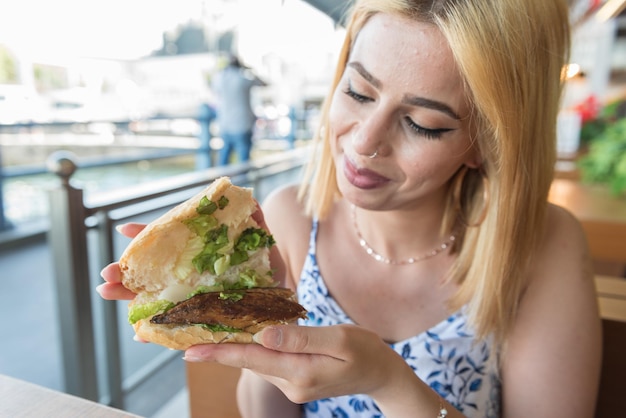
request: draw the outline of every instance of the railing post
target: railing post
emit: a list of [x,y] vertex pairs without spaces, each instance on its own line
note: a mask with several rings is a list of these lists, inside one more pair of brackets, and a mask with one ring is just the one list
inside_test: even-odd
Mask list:
[[212,158],[212,151],[210,142],[211,138],[210,126],[215,116],[215,110],[205,103],[200,105],[198,114],[199,132],[198,137],[200,146],[196,155],[196,169],[200,170],[212,167],[213,163]]
[[12,224],[6,219],[4,205],[4,176],[3,172],[2,151],[2,147],[0,144],[0,231],[7,230],[12,227]]
[[[123,378],[122,374],[121,351],[118,321],[118,305],[114,302],[108,302],[103,304],[103,311],[104,333],[106,352],[106,369],[109,399],[108,404],[113,407],[121,409],[125,407],[123,386],[122,382]],[[99,254],[100,265],[104,266],[110,263],[114,260],[113,223],[107,212],[103,211],[99,211],[96,215],[98,224]]]
[[66,152],[58,152],[51,155],[48,160],[48,169],[59,176],[62,184],[59,188],[50,191],[49,197],[50,207],[50,226],[48,239],[52,254],[61,338],[65,392],[95,401],[98,401],[97,373],[91,299],[93,295],[89,277],[87,242],[86,211],[83,201],[83,191],[70,185],[70,178],[77,168],[73,154]]

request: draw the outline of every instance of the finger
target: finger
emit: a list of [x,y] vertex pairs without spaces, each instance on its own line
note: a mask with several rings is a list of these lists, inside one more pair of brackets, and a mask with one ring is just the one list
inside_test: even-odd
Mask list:
[[[280,326],[270,326],[255,334],[254,339],[257,343],[267,348],[281,352],[290,353],[317,354],[342,359],[345,355],[344,351],[349,350],[354,344],[358,335],[351,336],[356,327],[352,325],[343,325],[328,327],[312,327],[293,325],[284,325]],[[360,333],[368,332],[359,328]]]
[[136,294],[126,288],[120,283],[104,283],[96,287],[96,290],[100,296],[104,299],[109,300],[131,300],[135,298]]
[[[270,248],[270,264],[274,273],[273,274],[274,279],[278,281],[282,287],[294,288],[285,281],[286,269],[285,264],[279,251],[278,247],[275,245]],[[264,218],[264,214],[258,201],[255,201],[257,209],[252,215],[252,218],[256,221],[260,228],[270,232]]]
[[145,224],[135,223],[127,223],[125,224],[117,225],[115,229],[120,233],[126,237],[133,238],[147,226]]
[[328,362],[337,362],[337,360],[323,356],[314,356],[286,353],[265,348],[257,344],[226,344],[209,344],[193,346],[186,350],[183,359],[188,362],[213,362],[232,367],[252,370],[256,373],[268,376],[274,376],[280,378],[285,378],[299,372],[312,362],[316,364],[315,369],[323,369],[329,366]]
[[185,352],[183,359],[188,362],[216,362],[233,367],[246,369],[250,368],[254,369],[256,364],[269,364],[269,357],[275,358],[276,353],[255,344],[205,344],[190,347]]
[[101,277],[107,282],[112,283],[121,283],[121,271],[117,262],[113,262],[115,263],[111,263],[102,269],[100,273]]
[[334,374],[340,373],[344,362],[324,355],[301,354],[286,353],[265,348],[257,344],[208,344],[195,346],[186,350],[183,360],[190,362],[213,362],[232,367],[250,370],[278,387],[291,401],[298,402],[313,399],[312,394],[319,395],[315,382],[336,381]]
[[256,210],[251,216],[257,223],[260,227],[266,230],[268,229],[267,225],[265,221],[263,212],[260,205],[258,201],[255,201],[257,209]]

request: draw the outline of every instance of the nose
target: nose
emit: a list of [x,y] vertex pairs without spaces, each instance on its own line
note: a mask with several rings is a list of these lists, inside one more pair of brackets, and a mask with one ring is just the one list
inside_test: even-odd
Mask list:
[[389,118],[385,117],[381,112],[363,121],[353,129],[351,138],[352,146],[357,154],[371,157],[373,154],[379,156],[384,154],[388,145],[387,140],[390,134]]

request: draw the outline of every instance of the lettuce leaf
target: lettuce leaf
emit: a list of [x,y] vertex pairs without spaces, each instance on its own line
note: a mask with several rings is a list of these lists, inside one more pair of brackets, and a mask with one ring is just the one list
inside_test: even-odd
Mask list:
[[145,303],[145,304],[131,306],[129,309],[128,319],[130,324],[134,324],[138,321],[152,316],[158,314],[165,312],[175,306],[175,304],[167,300],[157,300],[157,301]]

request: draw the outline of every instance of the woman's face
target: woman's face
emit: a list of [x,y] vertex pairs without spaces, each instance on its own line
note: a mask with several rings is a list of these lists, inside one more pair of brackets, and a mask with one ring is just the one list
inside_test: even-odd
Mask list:
[[[436,26],[386,14],[377,14],[369,20],[358,35],[347,66],[333,97],[329,116],[331,147],[336,166],[339,189],[348,200],[366,207],[388,209],[414,205],[417,201],[430,198],[442,203],[447,182],[463,163],[475,168],[479,162],[478,155],[470,144],[468,122],[469,108],[464,95],[462,81],[446,41]],[[375,158],[368,158],[376,152]]]

